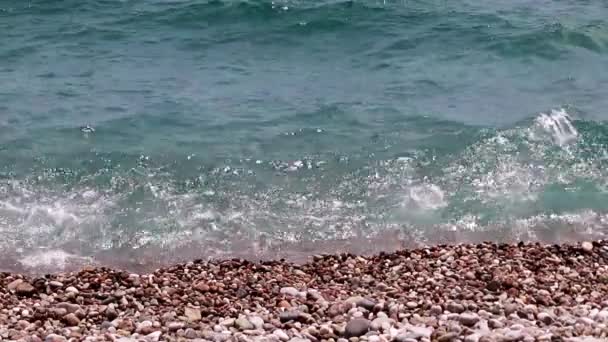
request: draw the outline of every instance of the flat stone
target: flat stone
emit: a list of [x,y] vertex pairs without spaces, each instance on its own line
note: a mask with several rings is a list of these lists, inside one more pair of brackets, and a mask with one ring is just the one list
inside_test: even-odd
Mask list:
[[234,325],[235,321],[235,319],[233,318],[229,318],[220,322],[220,325],[227,327],[230,327]]
[[394,321],[392,319],[384,317],[380,317],[373,320],[370,325],[370,330],[377,331],[386,330],[384,331],[389,330],[391,326],[392,326]]
[[420,326],[410,326],[406,328],[410,333],[411,336],[417,339],[422,338],[430,338],[433,331],[429,328]]
[[458,319],[463,325],[471,327],[475,325],[480,319],[478,315],[474,313],[461,313],[458,318]]
[[188,320],[192,322],[199,321],[202,319],[200,309],[189,307],[185,307],[184,311],[184,315],[188,318]]
[[415,338],[413,338],[406,334],[399,334],[401,335],[397,335],[393,340],[395,342],[417,342],[419,341]]
[[29,296],[36,292],[35,288],[30,284],[26,282],[22,282],[18,284],[17,284],[14,291],[17,295],[24,296]]
[[69,313],[74,313],[79,310],[81,309],[80,305],[66,302],[61,302],[63,303],[59,303],[55,306],[58,308],[62,308],[64,309]]
[[376,304],[376,302],[370,299],[366,298],[363,298],[356,302],[356,306],[364,308],[369,311],[373,311],[374,308]]
[[24,282],[22,279],[17,279],[11,282],[7,285],[7,289],[14,292],[18,285]]
[[496,319],[490,319],[488,322],[488,326],[492,329],[500,329],[504,327],[504,324],[500,321]]
[[307,314],[297,310],[291,310],[289,311],[285,311],[280,313],[279,316],[280,322],[285,323],[291,321],[308,322],[311,316]]
[[145,340],[151,342],[156,342],[160,340],[160,337],[162,333],[161,331],[157,331],[150,333],[145,336]]
[[78,294],[79,292],[80,291],[76,288],[72,286],[68,287],[65,290],[66,293],[73,293]]
[[46,342],[63,342],[68,340],[64,337],[59,335],[54,334],[50,334],[46,336],[45,341]]
[[50,280],[49,285],[52,287],[56,288],[63,287],[63,283],[58,281],[51,281]]
[[455,313],[459,314],[464,312],[465,310],[464,306],[462,304],[454,303],[449,303],[446,308],[448,312]]
[[255,328],[256,329],[263,329],[264,324],[264,320],[261,317],[257,316],[252,316],[248,318],[249,322],[251,322]]
[[242,317],[235,320],[235,327],[239,329],[240,330],[252,330],[255,328],[254,324],[247,319],[243,317]]
[[361,318],[357,318],[349,321],[346,325],[344,335],[348,338],[361,336],[365,334],[369,331],[371,323],[369,320]]
[[439,342],[449,342],[455,340],[458,336],[458,334],[454,332],[448,332],[438,337],[437,340]]
[[284,287],[280,289],[280,293],[284,295],[290,296],[294,297],[299,296],[300,292],[296,288],[292,287]]
[[280,339],[282,341],[287,341],[289,340],[289,336],[283,330],[279,329],[278,329],[274,331],[273,334],[274,335]]

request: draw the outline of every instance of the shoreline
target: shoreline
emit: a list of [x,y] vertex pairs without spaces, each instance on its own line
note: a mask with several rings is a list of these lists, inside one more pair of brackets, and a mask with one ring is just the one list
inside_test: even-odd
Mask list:
[[364,256],[349,254],[319,255],[303,264],[280,261],[254,262],[238,259],[204,261],[199,260],[159,269],[149,274],[135,274],[109,268],[86,266],[77,272],[57,273],[44,276],[26,276],[14,273],[0,273],[0,340],[52,341],[75,340],[100,341],[162,341],[193,340],[219,342],[287,342],[363,342],[464,341],[469,342],[508,341],[600,341],[608,339],[608,240],[599,240],[580,244],[542,245],[538,243],[500,244],[494,243],[443,245]]

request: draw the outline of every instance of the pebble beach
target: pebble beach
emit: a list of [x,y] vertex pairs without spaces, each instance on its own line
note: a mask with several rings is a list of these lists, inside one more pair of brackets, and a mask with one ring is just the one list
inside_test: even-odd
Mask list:
[[596,241],[569,245],[509,244],[446,245],[367,256],[349,255],[316,255],[304,264],[276,261],[253,262],[240,259],[208,261],[198,260],[142,274],[90,266],[77,272],[40,276],[0,273],[0,341],[182,341],[186,340],[220,342],[378,342],[453,341],[476,342],[505,341],[608,341],[608,241]]

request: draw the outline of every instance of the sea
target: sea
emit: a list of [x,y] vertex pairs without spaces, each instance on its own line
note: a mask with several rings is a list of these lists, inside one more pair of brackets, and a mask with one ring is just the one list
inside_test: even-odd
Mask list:
[[0,0],[0,271],[62,271],[90,264],[142,271],[181,261],[212,258],[285,259],[299,263],[321,253],[377,253],[446,243],[507,242],[561,243],[606,238],[608,225],[608,2],[598,0],[99,0]]

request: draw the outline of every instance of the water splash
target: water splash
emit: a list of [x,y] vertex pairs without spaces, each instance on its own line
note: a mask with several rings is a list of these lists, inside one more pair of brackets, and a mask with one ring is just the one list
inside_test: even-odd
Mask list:
[[572,120],[569,114],[563,109],[556,110],[552,110],[549,114],[541,113],[535,120],[535,124],[539,126],[545,132],[550,135],[554,142],[560,146],[563,146],[569,143],[576,141],[579,135],[579,133],[572,123]]

